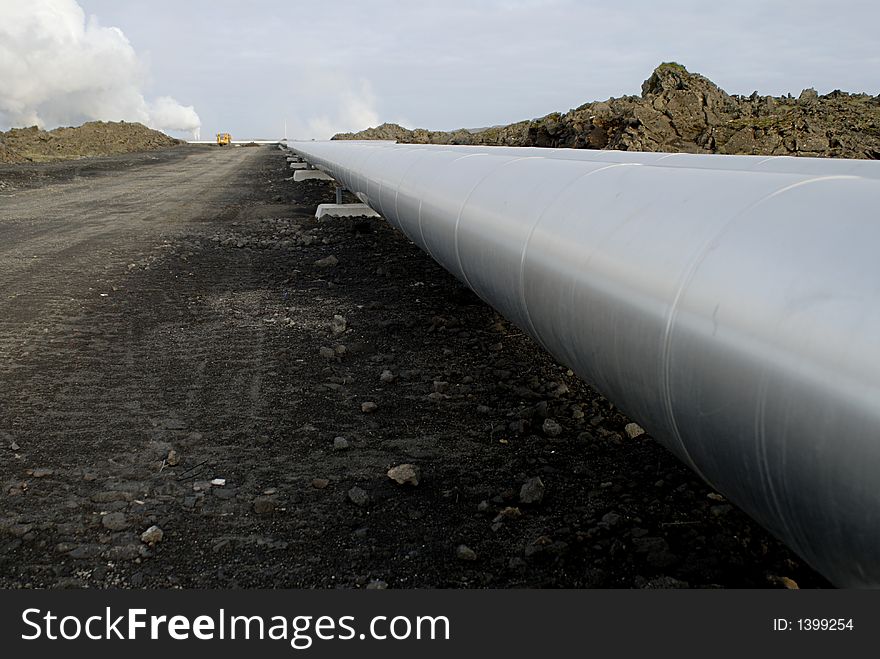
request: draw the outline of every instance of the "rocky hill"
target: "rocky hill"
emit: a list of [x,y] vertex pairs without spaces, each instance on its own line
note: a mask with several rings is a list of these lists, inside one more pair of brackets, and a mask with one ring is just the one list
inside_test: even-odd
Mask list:
[[86,123],[78,127],[64,127],[45,132],[36,126],[25,128],[14,128],[6,132],[0,132],[0,163],[35,162],[47,162],[169,148],[183,142],[148,128],[139,123],[97,121]]
[[835,91],[821,97],[812,89],[804,90],[799,97],[745,96],[729,95],[708,79],[674,62],[659,65],[643,84],[641,96],[627,96],[586,104],[564,113],[552,113],[544,117],[474,132],[463,129],[449,132],[407,129],[395,124],[385,124],[359,132],[336,135],[333,139],[392,139],[408,143],[464,144],[584,148],[647,151],[835,157],[879,159],[880,155],[880,97]]

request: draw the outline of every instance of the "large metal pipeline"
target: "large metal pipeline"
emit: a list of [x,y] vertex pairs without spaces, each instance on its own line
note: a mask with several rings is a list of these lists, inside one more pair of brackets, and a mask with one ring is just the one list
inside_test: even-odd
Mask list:
[[710,484],[764,525],[837,586],[880,587],[880,201],[880,163],[791,158],[778,160],[732,156],[683,158],[665,154],[604,155],[600,152],[333,142],[291,142],[290,148],[358,195],[462,281],[633,418]]

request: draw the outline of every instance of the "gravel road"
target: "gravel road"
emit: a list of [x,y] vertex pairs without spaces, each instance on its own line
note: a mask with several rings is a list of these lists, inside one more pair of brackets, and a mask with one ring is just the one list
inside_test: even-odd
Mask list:
[[335,196],[326,182],[292,183],[282,152],[272,148],[185,148],[53,165],[0,166],[0,587],[250,588],[255,587],[822,587],[828,584],[728,502],[707,487],[629,420],[466,290],[384,222],[365,219],[314,221],[314,206]]

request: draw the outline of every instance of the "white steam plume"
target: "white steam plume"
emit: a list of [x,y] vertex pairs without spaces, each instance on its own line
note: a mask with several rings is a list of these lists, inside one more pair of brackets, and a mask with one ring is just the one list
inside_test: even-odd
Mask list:
[[146,68],[121,30],[100,25],[94,15],[88,18],[76,0],[0,0],[0,128],[34,125],[49,127],[78,124],[88,120],[137,121],[156,129],[197,133],[201,123],[193,106],[184,106],[166,95],[148,102],[141,92],[146,76]]
[[327,74],[319,85],[306,85],[320,88],[318,90],[312,89],[313,93],[318,93],[324,98],[330,99],[337,108],[332,115],[325,114],[309,119],[305,126],[305,135],[321,139],[327,139],[338,132],[356,131],[379,124],[379,117],[376,107],[376,98],[371,85],[367,79],[360,79],[355,82],[340,74],[334,75]]

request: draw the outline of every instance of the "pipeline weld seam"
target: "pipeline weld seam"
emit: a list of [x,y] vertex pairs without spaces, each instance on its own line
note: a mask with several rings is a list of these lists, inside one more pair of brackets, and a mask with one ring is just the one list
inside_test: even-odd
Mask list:
[[[521,250],[519,272],[519,294],[521,307],[524,313],[530,334],[548,353],[553,354],[548,348],[546,343],[534,325],[525,294],[525,277],[524,270],[528,248],[535,232],[543,220],[545,215],[555,202],[551,201],[538,215],[528,233]],[[557,193],[557,199],[569,189],[582,180],[598,172],[618,167],[641,166],[635,163],[612,163],[584,173],[580,175],[564,186]]]
[[686,458],[686,463],[708,484],[715,487],[712,482],[695,463],[683,440],[672,406],[671,346],[674,326],[679,314],[681,301],[685,292],[689,287],[697,271],[717,242],[731,229],[735,222],[767,200],[798,187],[823,180],[844,179],[857,179],[857,176],[827,176],[825,177],[812,177],[789,184],[753,202],[725,221],[711,237],[707,239],[697,251],[695,257],[683,274],[675,295],[670,306],[661,346],[660,364],[662,371],[661,377],[662,389],[661,394],[668,423]]

